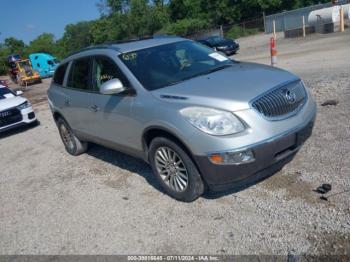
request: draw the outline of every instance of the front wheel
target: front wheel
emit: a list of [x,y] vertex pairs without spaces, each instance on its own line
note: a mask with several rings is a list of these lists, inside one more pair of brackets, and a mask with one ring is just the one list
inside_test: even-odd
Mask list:
[[150,161],[153,171],[156,176],[159,183],[167,194],[178,200],[186,202],[191,202],[195,200],[203,194],[205,188],[201,177],[195,165],[189,155],[178,145],[167,138],[159,137],[152,140],[149,151]]

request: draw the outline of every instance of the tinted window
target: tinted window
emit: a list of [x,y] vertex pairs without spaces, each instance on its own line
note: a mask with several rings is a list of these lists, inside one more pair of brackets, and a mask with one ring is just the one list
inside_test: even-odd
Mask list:
[[122,82],[125,87],[129,86],[128,82],[116,64],[110,59],[106,57],[101,56],[95,57],[94,62],[95,60],[93,74],[94,91],[99,91],[101,85],[108,81],[112,79],[117,78]]
[[91,58],[83,58],[74,61],[71,67],[67,86],[73,88],[85,90],[91,90],[90,73]]
[[67,67],[68,63],[64,64],[58,67],[55,73],[54,78],[53,80],[55,84],[62,85],[63,85],[64,78]]

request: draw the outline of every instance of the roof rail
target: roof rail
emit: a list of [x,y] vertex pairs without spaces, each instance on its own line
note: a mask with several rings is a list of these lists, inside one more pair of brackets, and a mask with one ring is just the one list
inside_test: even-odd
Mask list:
[[119,51],[119,48],[116,47],[111,45],[112,44],[100,44],[102,45],[90,46],[86,47],[77,51],[71,53],[67,56],[64,58],[67,58],[73,55],[86,51],[98,49],[113,49],[117,51]]
[[143,37],[128,39],[113,41],[106,42],[103,44],[110,44],[108,45],[119,44],[133,42],[152,39],[155,37],[151,36],[143,36]]
[[98,45],[93,46],[89,46],[80,50],[71,53],[67,56],[64,58],[67,58],[78,53],[90,50],[99,49],[112,49],[117,51],[121,51],[120,50],[117,46],[114,45],[120,44],[134,42],[139,41],[152,39],[156,39],[170,37],[176,37],[172,35],[156,35],[154,36],[145,36],[138,38],[122,40],[105,42],[105,43]]

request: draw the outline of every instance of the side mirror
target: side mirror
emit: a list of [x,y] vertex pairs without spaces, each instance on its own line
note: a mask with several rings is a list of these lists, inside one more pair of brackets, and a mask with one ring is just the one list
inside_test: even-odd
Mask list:
[[23,91],[19,91],[21,90],[17,91],[16,90],[16,95],[19,96],[23,94]]
[[100,93],[106,95],[118,94],[121,93],[126,90],[126,86],[125,88],[122,83],[119,79],[115,78],[104,83],[100,88]]

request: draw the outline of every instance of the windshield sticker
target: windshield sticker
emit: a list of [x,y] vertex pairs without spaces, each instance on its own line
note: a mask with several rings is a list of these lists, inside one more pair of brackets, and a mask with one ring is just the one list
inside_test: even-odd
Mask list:
[[131,53],[129,53],[123,54],[123,60],[127,61],[134,60],[137,58],[137,53],[135,52]]
[[218,53],[212,53],[210,54],[209,55],[209,56],[217,60],[218,61],[222,62],[228,60],[228,58]]
[[15,97],[13,94],[9,93],[10,94],[4,94],[3,96],[6,98],[11,98]]

